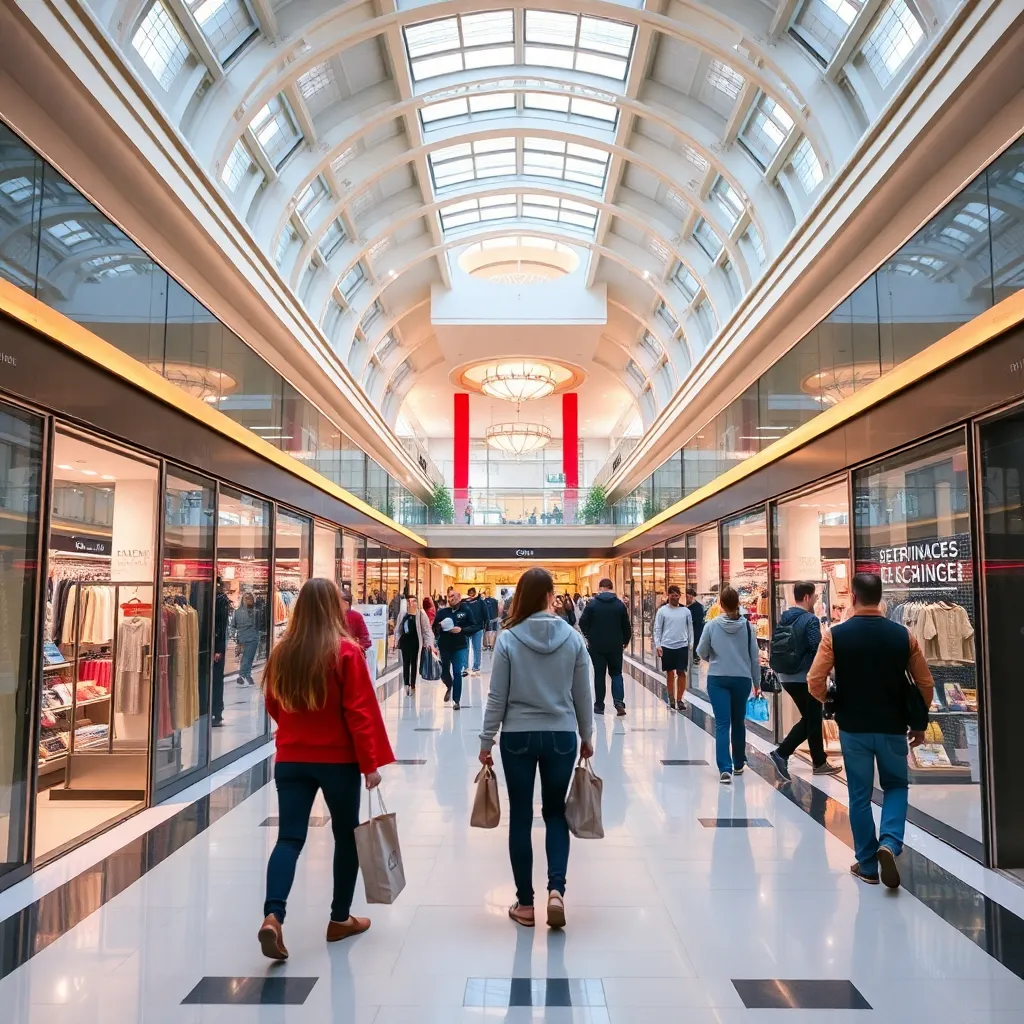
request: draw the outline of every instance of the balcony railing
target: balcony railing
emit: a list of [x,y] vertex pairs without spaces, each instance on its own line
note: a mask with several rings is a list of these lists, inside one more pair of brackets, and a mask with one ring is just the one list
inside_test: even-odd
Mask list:
[[435,524],[453,523],[459,525],[484,526],[563,526],[606,525],[610,523],[610,510],[605,506],[602,489],[579,488],[507,489],[472,488],[467,490],[450,491],[451,505],[443,511],[436,504],[429,509],[428,523]]

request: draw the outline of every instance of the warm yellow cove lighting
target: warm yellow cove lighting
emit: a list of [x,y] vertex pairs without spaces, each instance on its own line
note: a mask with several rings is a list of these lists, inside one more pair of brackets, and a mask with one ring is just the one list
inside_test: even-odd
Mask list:
[[826,408],[818,415],[735,466],[646,522],[614,540],[616,548],[631,541],[834,429],[853,419],[897,393],[911,386],[1024,322],[1024,290],[1015,293],[993,307],[847,397]]
[[51,340],[228,438],[381,524],[401,534],[422,547],[428,546],[425,539],[392,519],[231,419],[208,403],[187,393],[156,372],[5,280],[0,279],[0,311]]

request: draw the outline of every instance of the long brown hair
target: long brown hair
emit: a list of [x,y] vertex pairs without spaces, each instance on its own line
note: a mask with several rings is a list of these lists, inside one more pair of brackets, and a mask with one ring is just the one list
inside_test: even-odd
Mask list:
[[511,628],[533,615],[548,610],[550,596],[554,593],[553,577],[543,568],[535,567],[526,571],[518,581],[512,600],[512,606],[505,624],[505,628]]
[[275,643],[263,673],[262,684],[265,694],[276,699],[285,711],[319,710],[326,704],[328,677],[336,663],[341,639],[352,640],[342,610],[340,589],[332,580],[314,577],[303,585],[293,606],[287,630],[282,638]]

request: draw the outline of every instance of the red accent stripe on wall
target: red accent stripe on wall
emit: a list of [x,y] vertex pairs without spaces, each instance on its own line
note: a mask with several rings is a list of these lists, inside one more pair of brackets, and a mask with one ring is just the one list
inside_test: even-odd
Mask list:
[[563,471],[565,478],[565,487],[569,489],[579,488],[578,422],[578,393],[568,392],[562,395],[563,417]]
[[453,484],[456,491],[469,488],[469,395],[465,393],[455,393],[454,398],[454,474]]

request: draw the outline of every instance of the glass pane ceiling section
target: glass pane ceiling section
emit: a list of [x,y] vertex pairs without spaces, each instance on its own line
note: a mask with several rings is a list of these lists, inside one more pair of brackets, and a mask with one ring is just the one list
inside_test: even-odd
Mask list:
[[598,191],[603,190],[610,153],[592,147],[558,139],[526,137],[523,141],[521,153],[517,153],[517,140],[513,137],[499,137],[459,144],[434,151],[428,158],[436,190],[486,178],[510,176],[518,174],[562,180],[590,187]]
[[486,222],[520,218],[572,225],[593,233],[599,212],[596,207],[570,199],[544,195],[526,194],[502,194],[451,203],[440,210],[442,229],[447,231],[462,227]]
[[551,113],[566,115],[571,119],[583,119],[600,122],[603,127],[615,128],[618,112],[614,104],[579,94],[538,91],[514,92],[510,91],[454,97],[425,105],[420,111],[421,120],[425,128],[454,119],[489,113],[541,115]]
[[505,10],[453,16],[412,25],[404,29],[407,53],[413,79],[418,82],[442,75],[477,69],[514,65],[517,33],[522,33],[523,59],[526,65],[566,69],[624,82],[628,71],[635,31],[633,26],[609,20],[582,15],[546,11],[526,10],[523,19],[516,18],[514,11]]

